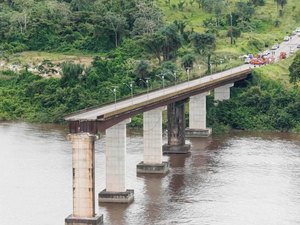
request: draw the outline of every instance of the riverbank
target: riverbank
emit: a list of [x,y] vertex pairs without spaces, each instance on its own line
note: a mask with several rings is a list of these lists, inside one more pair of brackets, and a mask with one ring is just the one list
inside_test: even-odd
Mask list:
[[[285,72],[293,59],[289,59],[278,64],[270,65],[254,70],[253,75],[250,79],[243,82],[237,82],[231,90],[231,98],[227,101],[221,102],[215,106],[212,95],[207,97],[207,122],[208,126],[213,128],[213,133],[222,133],[227,132],[231,129],[268,131],[279,131],[300,132],[300,91],[288,83],[288,76],[279,76],[274,79],[270,78],[269,74],[273,75],[264,71],[278,71]],[[85,108],[87,103],[94,103],[84,98],[78,86],[62,88],[60,79],[53,78],[47,79],[43,79],[38,76],[25,72],[18,74],[11,72],[5,72],[0,77],[0,120],[5,121],[13,121],[18,120],[39,123],[59,123],[63,122],[63,115],[75,107]],[[140,115],[132,118],[131,127],[142,127],[142,116]],[[85,96],[94,94],[87,88],[85,91]],[[166,116],[164,116],[164,127],[166,127]],[[186,118],[188,118],[188,112],[186,112]]]

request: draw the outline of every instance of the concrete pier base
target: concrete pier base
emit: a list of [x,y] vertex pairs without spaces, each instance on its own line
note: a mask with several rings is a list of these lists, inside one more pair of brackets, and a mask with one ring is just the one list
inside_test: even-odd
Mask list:
[[162,159],[163,155],[162,150],[162,111],[165,110],[165,107],[161,107],[143,113],[143,136],[144,154],[143,161],[137,165],[137,173],[147,174],[145,173],[154,174],[163,174],[168,172],[169,166],[169,162],[163,162]]
[[191,138],[196,137],[207,137],[211,135],[212,131],[212,129],[211,128],[201,129],[193,129],[187,128],[185,131],[186,138],[187,137]]
[[107,129],[106,130],[106,141],[105,145],[106,163],[106,187],[103,191],[98,194],[98,202],[119,203],[132,203],[134,196],[134,191],[132,190],[126,189],[126,128],[126,124],[130,122],[130,119],[127,119]]
[[114,192],[106,191],[106,189],[105,189],[98,194],[99,203],[128,203],[126,204],[133,202],[134,198],[134,190],[132,189],[128,189],[124,192]]
[[142,161],[142,162],[137,165],[137,173],[145,173],[160,174],[164,174],[168,172],[169,168],[169,163],[167,162],[163,162],[159,164],[147,164]]
[[96,215],[95,217],[89,218],[74,217],[72,214],[65,219],[65,225],[102,225],[103,223],[103,215]]
[[178,145],[172,145],[166,144],[164,145],[163,146],[163,154],[185,154],[190,153],[191,146],[190,144]]
[[77,134],[69,134],[68,137],[72,144],[72,155],[73,191],[73,213],[65,219],[65,225],[98,225],[103,224],[103,215],[96,215],[95,210],[95,154],[95,144],[96,136],[88,133],[79,133]]

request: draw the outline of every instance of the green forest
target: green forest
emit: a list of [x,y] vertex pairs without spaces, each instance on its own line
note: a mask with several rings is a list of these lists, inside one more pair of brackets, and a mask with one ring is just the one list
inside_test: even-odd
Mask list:
[[[118,100],[131,96],[131,88],[137,94],[162,87],[162,75],[166,86],[187,80],[189,75],[192,79],[243,64],[239,56],[248,53],[256,54],[283,40],[284,36],[289,34],[300,25],[300,3],[296,0],[128,0],[0,0],[0,64],[7,65],[17,65],[21,69],[16,71],[0,65],[0,118],[4,121],[14,121],[18,120],[43,123],[62,123],[64,115],[81,109],[114,101],[114,91]],[[299,54],[279,65],[272,65],[269,71],[262,69],[256,70],[251,79],[236,85],[230,100],[215,106],[211,97],[208,98],[208,124],[217,130],[226,130],[230,129],[300,131],[300,93],[297,87],[300,74],[300,56]],[[91,64],[82,64],[67,60],[52,61],[44,56],[59,54],[91,57]],[[39,52],[42,63],[28,62],[28,53]],[[33,67],[40,72],[47,73],[59,69],[59,76],[45,76],[32,72]],[[141,126],[141,120],[139,115],[133,119],[132,126]],[[269,73],[281,70],[275,80]],[[282,77],[287,83],[276,79],[283,74],[290,74]]]

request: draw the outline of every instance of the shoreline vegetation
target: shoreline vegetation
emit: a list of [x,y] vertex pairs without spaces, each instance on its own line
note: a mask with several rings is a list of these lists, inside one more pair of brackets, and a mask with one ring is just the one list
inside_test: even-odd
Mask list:
[[[283,5],[273,0],[226,1],[220,0],[176,1],[121,1],[113,5],[108,1],[96,0],[88,4],[84,0],[56,1],[45,0],[15,1],[0,1],[0,121],[24,121],[38,123],[63,123],[63,115],[85,108],[114,101],[113,89],[116,88],[117,99],[131,96],[131,84],[135,95],[147,91],[147,79],[150,90],[161,88],[163,75],[166,86],[186,80],[189,72],[190,79],[228,69],[243,63],[239,56],[247,54],[261,52],[280,42],[285,35],[290,35],[300,22],[300,7],[296,0],[288,0]],[[211,95],[207,99],[207,119],[208,127],[212,127],[214,133],[224,133],[232,129],[264,131],[279,131],[300,132],[300,92],[297,87],[298,81],[290,83],[289,68],[296,57],[292,57],[277,64],[256,68],[251,79],[237,83],[231,91],[231,99],[215,106]],[[142,127],[142,114],[132,118],[131,127]],[[167,118],[164,114],[164,126]]]

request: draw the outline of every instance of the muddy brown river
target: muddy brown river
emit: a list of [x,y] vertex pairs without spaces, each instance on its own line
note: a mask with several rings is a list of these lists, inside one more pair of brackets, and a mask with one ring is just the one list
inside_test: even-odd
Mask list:
[[[135,200],[131,205],[111,204],[96,206],[97,212],[104,215],[104,225],[113,225],[214,225],[300,225],[300,135],[283,133],[233,132],[225,135],[206,138],[195,138],[187,140],[192,144],[192,152],[189,156],[176,155],[163,157],[170,162],[170,172],[166,175],[136,176],[136,165],[143,159],[142,137],[140,132],[132,132],[128,135],[127,146],[127,188],[135,189]],[[50,125],[37,125],[22,123],[9,123],[1,122],[0,127],[0,225],[64,225],[64,220],[72,211],[72,192],[71,145],[65,138],[67,131],[65,127]],[[96,194],[105,188],[105,177],[104,136],[96,144]]]

